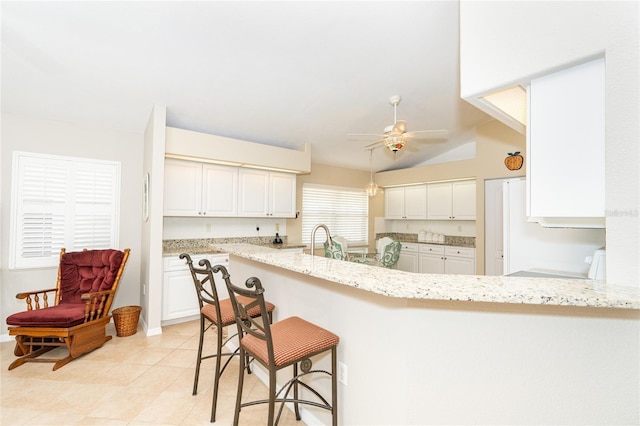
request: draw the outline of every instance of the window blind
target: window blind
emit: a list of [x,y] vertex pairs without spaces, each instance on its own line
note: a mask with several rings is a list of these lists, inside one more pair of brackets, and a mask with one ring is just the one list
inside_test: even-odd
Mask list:
[[69,252],[83,249],[118,248],[120,167],[119,162],[114,162],[15,152],[13,159],[10,258],[10,268],[32,268],[57,266],[60,248],[65,247]]
[[[305,183],[303,187],[302,214],[302,243],[311,244],[311,233],[315,225],[322,223],[328,226],[332,236],[343,236],[352,244],[368,244],[368,198],[362,189],[328,186]],[[316,246],[326,241],[322,231],[318,231],[320,236],[316,238]]]

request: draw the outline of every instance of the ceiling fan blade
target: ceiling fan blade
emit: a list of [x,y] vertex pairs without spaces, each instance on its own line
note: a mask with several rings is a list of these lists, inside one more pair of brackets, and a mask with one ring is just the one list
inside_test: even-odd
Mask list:
[[393,133],[403,134],[406,130],[407,125],[406,121],[401,120],[397,120],[394,124],[391,130],[392,134]]
[[409,132],[404,134],[404,136],[410,138],[415,137],[414,134],[421,134],[420,137],[423,138],[441,138],[445,137],[449,135],[449,130],[440,129],[438,130],[427,130],[415,131]]
[[357,133],[353,134],[347,134],[347,136],[372,136],[379,137],[382,135],[378,134],[364,134]]
[[382,140],[379,140],[370,144],[366,145],[365,148],[368,148],[373,147],[377,145],[382,145],[384,143],[384,139],[380,139]]

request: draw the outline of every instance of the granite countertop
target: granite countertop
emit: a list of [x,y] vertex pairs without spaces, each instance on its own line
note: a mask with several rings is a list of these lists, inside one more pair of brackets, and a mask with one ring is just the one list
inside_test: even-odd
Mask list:
[[423,274],[406,272],[292,252],[285,252],[251,244],[236,243],[234,244],[212,244],[213,248],[244,258],[364,290],[391,297],[417,299],[545,305],[622,308],[631,309],[640,309],[640,289],[629,287],[608,285],[604,282],[584,279],[544,278],[497,276]]
[[[186,252],[191,255],[196,254],[218,254],[227,253],[223,250],[219,250],[212,247],[212,244],[219,243],[231,243],[244,242],[245,239],[237,238],[229,239],[215,239],[217,240],[201,239],[169,240],[163,242],[163,256],[176,256]],[[249,244],[267,248],[282,250],[283,249],[306,248],[306,245],[300,244],[289,244],[286,241],[280,244],[273,244],[271,238],[267,239],[263,238],[259,239],[247,239]]]

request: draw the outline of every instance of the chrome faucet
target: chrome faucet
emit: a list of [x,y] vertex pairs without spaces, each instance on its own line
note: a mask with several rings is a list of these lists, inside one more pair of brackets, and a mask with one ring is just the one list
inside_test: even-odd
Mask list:
[[327,226],[323,224],[317,224],[313,229],[311,235],[311,249],[310,253],[313,257],[314,256],[315,244],[315,238],[316,232],[318,228],[322,228],[326,231],[327,240],[330,246],[333,246],[333,242],[330,235],[330,232]]

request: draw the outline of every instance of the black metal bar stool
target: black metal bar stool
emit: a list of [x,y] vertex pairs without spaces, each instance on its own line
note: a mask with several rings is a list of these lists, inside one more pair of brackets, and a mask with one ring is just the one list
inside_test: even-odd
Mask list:
[[[230,298],[219,299],[210,263],[207,259],[200,260],[199,264],[202,268],[195,267],[189,254],[183,253],[179,257],[187,261],[194,283],[200,307],[200,328],[199,343],[194,381],[192,394],[196,396],[201,363],[204,359],[216,358],[211,417],[211,423],[215,421],[219,381],[222,374],[234,356],[239,354],[246,358],[247,354],[241,354],[239,349],[233,352],[222,352],[222,348],[237,334],[230,335],[223,343],[223,331],[224,327],[235,324],[235,317],[233,308]],[[210,355],[202,356],[204,337],[206,331],[213,327],[217,336],[216,352]],[[273,304],[266,302],[264,311],[255,308],[247,313],[252,317],[258,317],[264,314],[268,319],[268,323],[272,323],[272,313],[275,308]],[[249,360],[243,360],[240,368],[246,368],[250,374]],[[221,361],[224,356],[228,358],[221,368]]]
[[[249,278],[245,284],[246,288],[237,287],[231,283],[229,273],[223,265],[216,265],[213,269],[214,273],[221,272],[226,284],[234,311],[240,339],[240,362],[238,386],[234,419],[234,425],[238,425],[240,408],[263,403],[268,403],[268,416],[267,425],[274,425],[275,403],[280,403],[275,423],[279,421],[285,403],[293,403],[297,420],[301,419],[299,411],[299,404],[305,404],[329,410],[332,414],[332,425],[337,426],[337,378],[336,373],[338,336],[314,324],[295,316],[278,321],[272,324],[259,322],[250,314],[258,308],[264,318],[268,313],[268,308],[264,298],[264,289],[259,279],[255,277]],[[242,403],[245,358],[247,354],[264,366],[269,371],[269,398],[265,400],[250,401]],[[331,404],[315,389],[300,379],[311,373],[319,373],[329,375],[331,379]],[[331,371],[312,369],[311,357],[329,351],[331,354]],[[289,366],[293,366],[293,377],[277,391],[276,387],[276,371]],[[300,399],[299,394],[299,386],[311,392],[308,399]],[[292,389],[294,396],[289,396]]]

